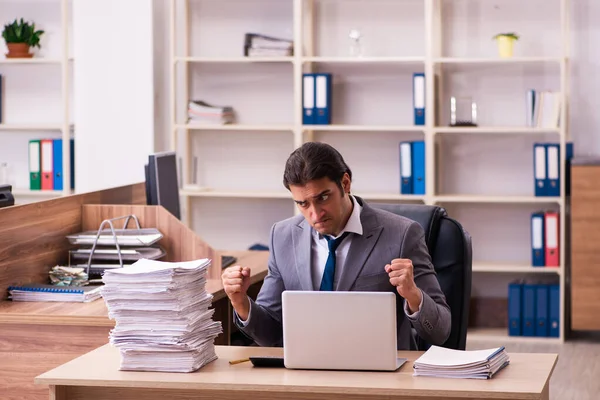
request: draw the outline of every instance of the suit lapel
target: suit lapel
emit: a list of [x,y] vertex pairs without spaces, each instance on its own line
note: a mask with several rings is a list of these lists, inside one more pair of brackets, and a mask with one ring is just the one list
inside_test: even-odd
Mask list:
[[311,273],[311,228],[307,221],[303,219],[304,220],[293,228],[292,236],[296,268],[302,290],[309,291],[314,290],[312,282]]
[[341,291],[348,291],[360,273],[379,238],[383,227],[379,225],[378,220],[372,208],[359,198],[356,199],[364,206],[361,215],[361,223],[363,227],[363,235],[353,235],[352,241],[338,285],[336,290]]

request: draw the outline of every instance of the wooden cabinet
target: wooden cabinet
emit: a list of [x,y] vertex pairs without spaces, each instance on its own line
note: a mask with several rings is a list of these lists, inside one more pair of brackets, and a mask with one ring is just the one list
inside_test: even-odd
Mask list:
[[571,214],[571,251],[572,257],[571,280],[571,317],[572,321],[571,328],[575,330],[600,330],[600,278],[600,159],[596,160],[575,161],[572,167],[571,184],[572,209]]

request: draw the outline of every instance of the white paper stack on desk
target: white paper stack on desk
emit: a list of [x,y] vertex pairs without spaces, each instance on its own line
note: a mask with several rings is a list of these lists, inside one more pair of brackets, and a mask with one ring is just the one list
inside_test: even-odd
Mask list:
[[205,290],[207,268],[211,260],[205,259],[188,262],[174,263],[143,259],[126,268],[106,270],[103,277],[104,286],[101,292],[108,308],[109,317],[116,320],[115,328],[110,332],[110,343],[119,348],[121,355],[121,370],[177,372],[193,372],[217,358],[214,346],[214,340],[222,331],[221,322],[212,320],[214,309],[209,309],[213,296]]
[[508,365],[510,361],[504,347],[481,350],[464,351],[451,349],[435,346],[431,346],[423,355],[414,362],[414,376],[423,376],[456,378],[490,379],[497,372]]

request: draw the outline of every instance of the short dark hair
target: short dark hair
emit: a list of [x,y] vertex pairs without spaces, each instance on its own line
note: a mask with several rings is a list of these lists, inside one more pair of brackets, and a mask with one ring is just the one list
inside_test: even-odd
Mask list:
[[328,144],[319,142],[307,142],[291,153],[286,163],[283,179],[284,186],[289,190],[290,185],[295,185],[302,186],[313,180],[318,180],[326,177],[335,182],[340,189],[342,189],[341,180],[346,172],[352,179],[352,173],[342,156],[335,148]]

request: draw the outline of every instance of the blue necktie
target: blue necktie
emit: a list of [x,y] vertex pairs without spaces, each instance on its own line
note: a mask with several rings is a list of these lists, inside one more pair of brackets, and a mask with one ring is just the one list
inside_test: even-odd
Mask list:
[[321,283],[320,290],[323,291],[333,291],[333,286],[335,271],[336,256],[335,252],[338,246],[349,233],[350,232],[345,232],[343,235],[336,239],[330,236],[325,236],[328,243],[329,250],[329,254],[326,263]]

